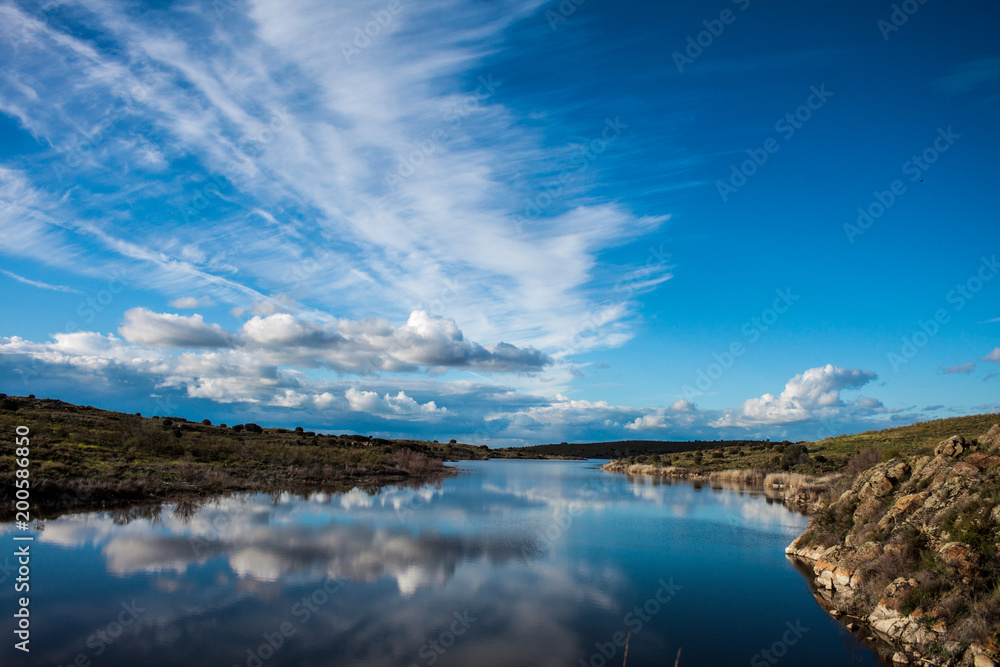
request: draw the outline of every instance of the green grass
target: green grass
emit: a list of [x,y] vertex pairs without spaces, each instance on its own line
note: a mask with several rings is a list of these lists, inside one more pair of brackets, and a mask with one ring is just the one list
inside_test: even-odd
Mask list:
[[[932,454],[935,444],[953,435],[961,435],[968,440],[973,440],[987,432],[992,425],[1000,422],[1000,413],[934,420],[877,431],[869,431],[853,435],[842,435],[817,441],[799,443],[781,442],[753,442],[714,447],[666,454],[638,454],[622,459],[634,463],[650,463],[682,467],[705,473],[730,469],[759,469],[769,471],[784,470],[806,474],[819,475],[843,470],[850,458],[864,449],[869,448],[878,452],[883,460],[904,455]],[[799,444],[805,447],[808,457],[793,457],[786,454]]]
[[[382,439],[356,435],[326,435],[280,428],[236,429],[177,418],[152,418],[73,405],[56,400],[0,396],[0,431],[12,440],[17,426],[28,426],[31,440],[32,501],[36,510],[105,506],[177,496],[199,496],[230,491],[299,488],[349,489],[356,486],[371,487],[408,480],[421,480],[447,472],[441,460],[489,458],[490,450],[466,444]],[[9,514],[13,492],[14,450],[7,447],[0,456],[0,517]]]

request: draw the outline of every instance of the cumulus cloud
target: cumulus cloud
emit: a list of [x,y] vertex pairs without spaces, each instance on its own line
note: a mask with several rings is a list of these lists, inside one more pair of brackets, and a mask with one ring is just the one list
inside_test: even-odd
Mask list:
[[847,369],[828,364],[821,367],[813,368],[795,376],[785,385],[785,389],[777,396],[770,393],[744,401],[741,410],[729,413],[718,422],[718,426],[764,424],[784,424],[806,421],[822,413],[833,414],[845,407],[839,391],[859,388],[878,377],[874,372],[857,369]]
[[983,360],[990,361],[996,363],[1000,363],[1000,347],[995,348],[989,353],[983,357]]
[[672,404],[670,408],[672,411],[679,412],[690,412],[696,409],[696,407],[694,403],[690,401],[682,399],[679,399]]
[[638,418],[625,425],[626,430],[641,431],[668,428],[669,424],[662,413],[652,413]]
[[231,337],[218,324],[206,324],[201,315],[186,316],[155,313],[145,308],[139,307],[125,311],[126,321],[119,328],[119,333],[129,342],[149,345],[182,348],[200,348],[223,347],[230,345]]
[[351,386],[345,393],[350,410],[392,418],[409,417],[417,415],[444,415],[447,411],[445,407],[438,408],[434,401],[420,404],[401,390],[394,396],[387,393],[383,396],[379,396],[378,392],[359,390]]
[[489,347],[467,340],[454,320],[432,315],[422,310],[413,311],[404,325],[395,327],[385,320],[339,320],[320,324],[286,312],[253,317],[245,322],[237,333],[226,332],[218,324],[206,324],[200,315],[157,314],[143,308],[126,311],[126,321],[118,330],[127,341],[151,346],[196,348],[227,347],[252,351],[275,363],[311,368],[325,367],[344,372],[357,372],[415,370],[419,368],[465,368],[489,372],[534,372],[554,363],[549,356],[531,347],[522,348],[503,342]]

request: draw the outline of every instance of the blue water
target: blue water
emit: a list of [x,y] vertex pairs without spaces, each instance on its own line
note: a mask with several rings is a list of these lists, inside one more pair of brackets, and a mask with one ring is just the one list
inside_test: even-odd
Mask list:
[[[27,656],[15,650],[9,630],[0,652],[3,665],[159,666],[378,666],[621,665],[629,632],[627,666],[672,665],[680,648],[682,666],[752,665],[882,665],[878,658],[816,604],[806,579],[784,556],[783,549],[804,527],[808,519],[758,495],[631,478],[599,471],[597,462],[498,461],[457,463],[462,474],[419,489],[392,488],[371,496],[363,492],[309,497],[246,495],[217,500],[187,513],[167,504],[158,517],[132,520],[106,513],[60,517],[35,534],[31,572],[32,652]],[[16,607],[11,576],[0,574],[0,610],[8,620]],[[2,525],[0,539],[12,546],[12,526]]]

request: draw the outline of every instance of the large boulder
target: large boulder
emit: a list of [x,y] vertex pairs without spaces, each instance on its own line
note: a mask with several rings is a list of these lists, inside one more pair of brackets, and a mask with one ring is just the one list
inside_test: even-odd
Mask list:
[[988,432],[979,438],[979,443],[981,448],[987,451],[1000,451],[1000,424],[994,424],[989,430]]
[[967,443],[962,435],[956,435],[940,442],[935,449],[935,454],[950,457],[956,457],[960,455],[971,448],[970,443]]

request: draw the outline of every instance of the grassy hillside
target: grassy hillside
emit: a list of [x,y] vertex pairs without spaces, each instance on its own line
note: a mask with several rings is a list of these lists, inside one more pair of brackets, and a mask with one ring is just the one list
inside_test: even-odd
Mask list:
[[869,431],[854,435],[843,435],[812,442],[747,442],[742,444],[712,443],[696,443],[705,446],[695,450],[666,453],[633,453],[622,459],[628,462],[679,466],[701,472],[754,468],[764,470],[782,470],[818,475],[842,470],[851,457],[864,449],[871,449],[881,454],[881,458],[888,459],[900,454],[930,454],[937,443],[953,435],[959,435],[971,440],[988,431],[992,424],[1000,422],[1000,413],[941,419],[878,431]]
[[710,449],[734,447],[746,447],[764,443],[760,441],[739,440],[735,441],[663,441],[632,440],[594,443],[571,443],[549,444],[495,450],[496,452],[530,454],[558,457],[612,459],[630,456],[661,455]]
[[[180,417],[145,417],[32,397],[10,397],[0,394],[0,432],[12,442],[16,426],[27,426],[31,431],[30,467],[33,483],[32,501],[37,508],[90,507],[183,495],[204,495],[226,491],[306,487],[334,489],[377,486],[392,482],[424,479],[447,472],[441,460],[489,458],[489,449],[464,444],[380,439],[357,435],[323,435],[301,429],[263,428],[255,424],[225,425],[190,421]],[[8,446],[0,454],[0,499],[9,500],[13,492],[14,451]],[[4,502],[0,513],[7,511],[11,503]]]

